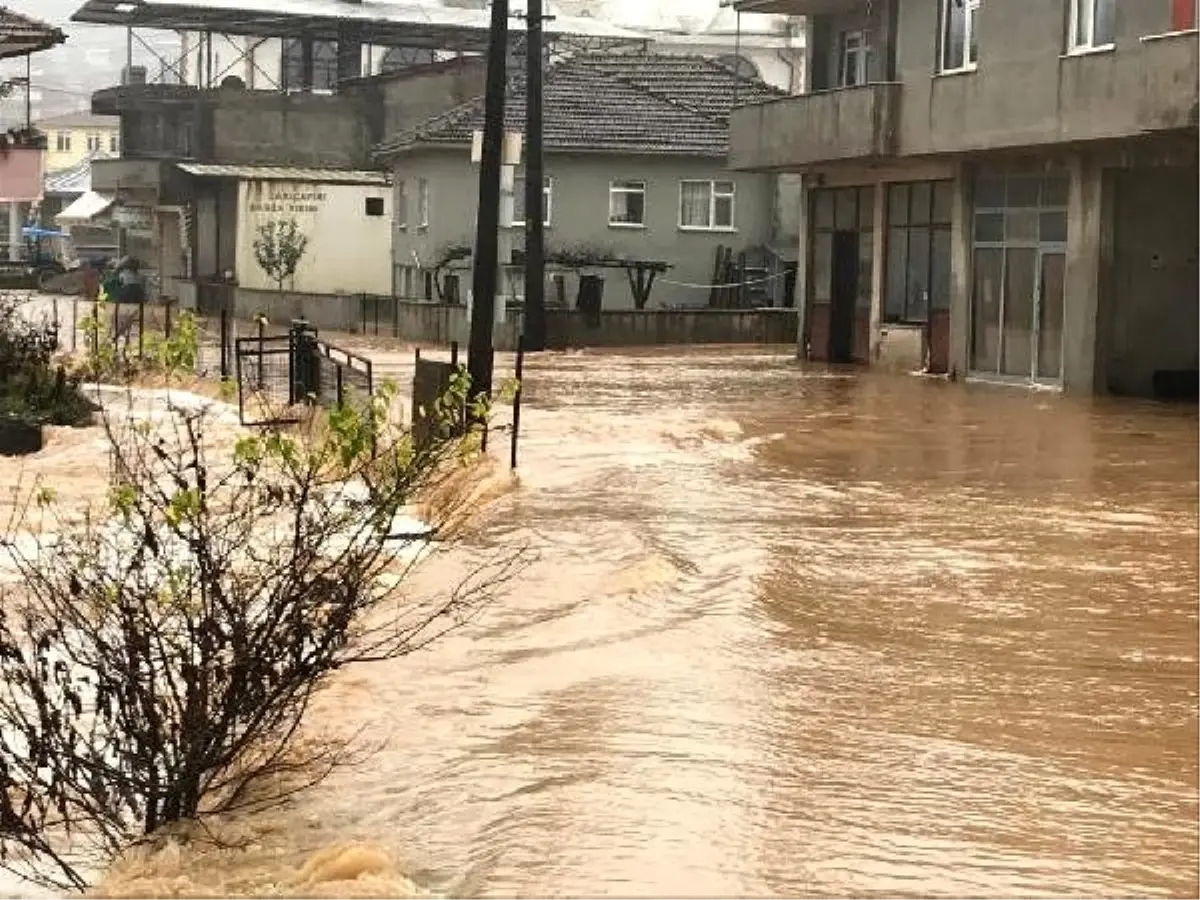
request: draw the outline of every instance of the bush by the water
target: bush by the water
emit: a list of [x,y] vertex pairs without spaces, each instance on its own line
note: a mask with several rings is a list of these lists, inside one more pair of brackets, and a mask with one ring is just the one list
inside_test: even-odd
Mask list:
[[24,298],[20,295],[0,294],[0,416],[38,424],[81,425],[91,422],[95,407],[81,391],[79,376],[56,364],[54,358],[58,348],[58,331],[56,323],[32,318],[21,308]]

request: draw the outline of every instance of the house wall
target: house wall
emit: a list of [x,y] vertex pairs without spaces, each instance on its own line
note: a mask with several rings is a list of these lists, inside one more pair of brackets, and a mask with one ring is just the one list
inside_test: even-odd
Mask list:
[[185,158],[203,162],[365,169],[373,168],[372,148],[392,132],[404,130],[481,92],[482,76],[479,63],[468,62],[395,77],[352,80],[338,94],[283,93],[277,90],[248,90],[229,87],[209,90],[183,85],[128,85],[104,89],[93,94],[93,112],[120,116],[125,155],[131,158]]
[[978,14],[979,56],[977,71],[937,76],[938,2],[905,3],[899,16],[896,43],[896,80],[903,82],[898,151],[906,155],[1025,146],[1139,134],[1148,119],[1177,107],[1184,115],[1183,127],[1196,101],[1196,33],[1149,42],[1142,39],[1170,31],[1170,4],[1164,0],[1143,0],[1116,3],[1115,51],[1066,56],[1067,3],[1042,0],[1007,0],[1003,3],[982,3]]
[[[72,167],[82,161],[89,154],[88,139],[92,137],[99,142],[99,150],[105,153],[119,152],[119,121],[114,119],[111,124],[82,127],[70,126],[62,127],[56,126],[51,122],[34,125],[46,135],[48,145],[45,155],[44,168],[48,173]],[[69,148],[60,150],[60,136],[66,137],[69,143]]]
[[1112,278],[1112,314],[1101,336],[1104,359],[1102,369],[1108,390],[1118,394],[1150,395],[1155,370],[1197,369],[1200,327],[1197,249],[1199,245],[1197,195],[1200,189],[1195,168],[1132,169],[1115,173]]
[[[553,179],[551,224],[545,229],[547,248],[585,245],[609,250],[617,256],[666,261],[674,267],[656,282],[650,298],[651,307],[696,307],[708,304],[709,291],[666,282],[707,285],[712,281],[716,249],[720,244],[738,251],[758,247],[770,240],[775,183],[770,175],[727,172],[720,160],[682,158],[547,154],[546,174]],[[394,181],[406,184],[407,204],[413,223],[395,223],[394,254],[397,266],[431,266],[447,243],[473,243],[479,169],[470,163],[468,147],[404,154],[394,161]],[[680,179],[732,180],[736,181],[736,232],[686,232],[678,227]],[[609,183],[616,178],[646,181],[646,226],[642,228],[611,227],[608,223]],[[634,305],[625,271],[609,269],[601,271],[605,279],[604,308],[627,309]],[[428,228],[416,227],[417,183],[422,177],[429,182],[430,215]],[[523,232],[518,227],[511,238],[515,247],[523,246]],[[575,286],[568,284],[568,296],[573,302]]]
[[[239,286],[256,291],[277,287],[257,264],[254,246],[260,227],[270,221],[294,219],[309,241],[289,289],[302,293],[321,294],[386,293],[390,288],[390,243],[391,197],[388,187],[380,185],[333,185],[308,183],[240,181],[237,188],[236,275]],[[367,198],[379,199],[383,204],[380,216],[367,215]]]

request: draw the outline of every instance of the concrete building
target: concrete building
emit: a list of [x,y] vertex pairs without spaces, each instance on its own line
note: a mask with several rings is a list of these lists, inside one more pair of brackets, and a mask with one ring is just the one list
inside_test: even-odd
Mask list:
[[[43,184],[43,199],[39,210],[38,221],[44,228],[65,230],[71,237],[71,249],[79,259],[110,259],[116,256],[118,248],[117,230],[110,217],[103,214],[87,214],[89,205],[94,209],[97,204],[93,198],[91,173],[93,161],[107,157],[103,150],[85,156],[81,161],[68,168],[46,173]],[[84,210],[83,215],[78,214],[75,210]]]
[[807,16],[807,94],[747,106],[732,115],[730,161],[739,171],[803,173],[798,301],[802,311],[800,352],[812,359],[929,369],[982,379],[1044,384],[1079,393],[1153,394],[1175,372],[1188,372],[1193,393],[1197,363],[1197,138],[1198,46],[1195,0],[741,0],[741,8]]
[[42,119],[34,123],[36,127],[47,139],[44,166],[45,172],[56,172],[68,169],[98,154],[117,156],[120,150],[120,119],[115,116],[98,116],[86,110]]
[[3,254],[10,260],[20,259],[24,251],[22,228],[33,206],[40,201],[42,194],[43,154],[46,146],[44,136],[35,130],[30,119],[31,100],[30,57],[65,42],[65,35],[58,29],[0,6],[0,60],[21,60],[25,65],[24,90],[26,101],[26,114],[17,125],[6,123],[6,130],[0,137],[0,201],[7,209],[7,227],[3,243]]
[[[665,264],[671,267],[656,280],[649,298],[650,308],[697,307],[709,305],[718,247],[746,254],[756,267],[766,269],[766,244],[771,234],[775,180],[772,176],[728,171],[728,113],[740,101],[780,96],[782,92],[705,58],[668,54],[615,52],[582,54],[557,63],[544,76],[546,237],[548,252],[622,261],[627,264],[583,268],[605,276],[604,308],[627,309],[635,307],[634,285],[639,264]],[[473,244],[479,173],[472,161],[472,139],[483,123],[483,100],[474,99],[388,140],[377,153],[392,166],[395,191],[395,295],[411,299],[433,299],[426,275],[452,246]],[[518,251],[524,241],[524,191],[522,170],[516,167],[512,215],[505,242]],[[511,80],[506,105],[506,129],[518,133],[524,129],[524,85],[520,78]],[[523,300],[523,270],[518,263],[509,268],[505,294],[511,303]],[[574,283],[564,286],[564,293],[574,297]],[[762,305],[771,305],[769,293],[763,292]]]

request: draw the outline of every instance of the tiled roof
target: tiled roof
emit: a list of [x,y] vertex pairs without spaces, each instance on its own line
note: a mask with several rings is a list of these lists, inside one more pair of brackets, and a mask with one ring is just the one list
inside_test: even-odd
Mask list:
[[44,131],[57,128],[118,128],[120,124],[120,116],[107,116],[97,115],[87,110],[66,113],[42,119],[34,123],[38,128]]
[[[783,93],[759,80],[740,77],[717,62],[698,56],[615,52],[578,55],[548,68],[544,82],[544,140],[547,151],[578,151],[723,157],[728,151],[728,117],[734,107],[779,96]],[[404,152],[423,146],[470,143],[473,131],[483,127],[483,98],[475,98],[385,142],[378,150],[380,156]],[[523,77],[510,78],[506,100],[505,129],[524,131],[526,94]]]
[[178,163],[177,168],[187,174],[197,177],[222,178],[256,181],[306,182],[332,184],[389,185],[392,176],[386,172],[370,170],[349,170],[267,166],[189,163]]
[[11,10],[4,6],[0,6],[0,59],[25,55],[50,48],[65,41],[65,35],[61,30]]

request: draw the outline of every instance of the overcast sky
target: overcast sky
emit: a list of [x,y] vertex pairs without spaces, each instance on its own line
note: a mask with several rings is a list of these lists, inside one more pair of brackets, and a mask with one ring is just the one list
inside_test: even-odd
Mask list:
[[[115,82],[125,61],[125,38],[121,29],[108,26],[90,26],[71,23],[68,18],[82,5],[83,0],[0,0],[4,4],[17,11],[64,28],[68,35],[67,43],[51,51],[33,56],[32,65],[38,106],[47,114],[87,107],[92,90],[102,84]],[[685,16],[703,24],[720,9],[720,0],[563,0],[563,8],[590,5],[594,15],[631,27],[651,27],[662,18]],[[168,48],[178,44],[171,32],[139,32],[148,42]],[[13,75],[19,67],[23,75],[24,61],[0,63],[0,77]],[[156,68],[149,53],[137,46],[134,61]],[[513,0],[513,7],[524,6],[523,0]],[[281,6],[287,6],[287,0],[274,0]]]

